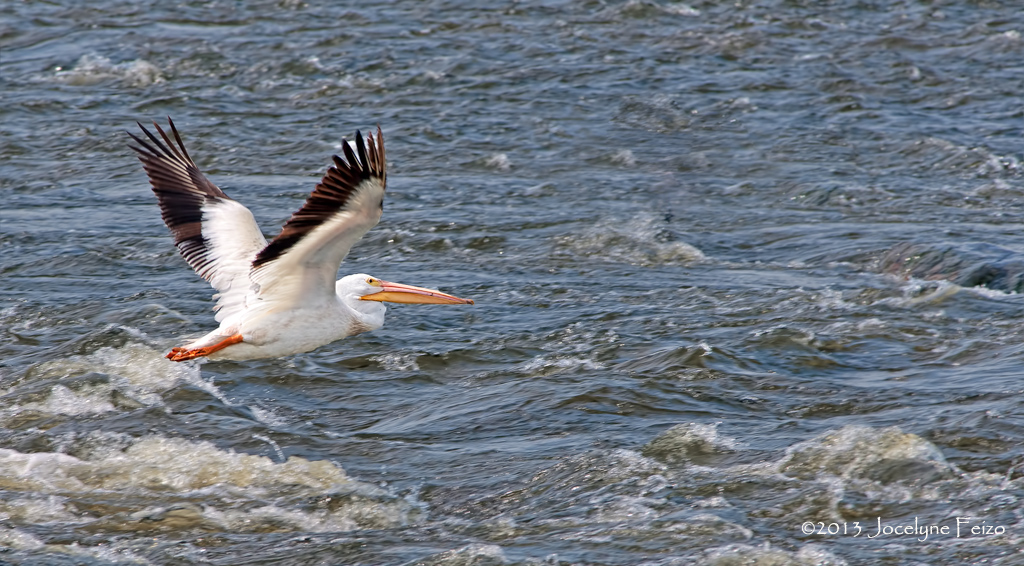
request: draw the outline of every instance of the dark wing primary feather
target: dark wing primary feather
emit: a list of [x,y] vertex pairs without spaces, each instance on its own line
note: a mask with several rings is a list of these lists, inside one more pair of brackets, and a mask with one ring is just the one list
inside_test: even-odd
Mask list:
[[301,208],[292,215],[283,227],[281,232],[258,254],[253,266],[258,268],[279,258],[304,237],[346,206],[363,183],[376,179],[383,189],[386,185],[386,169],[382,133],[378,126],[376,143],[372,136],[368,136],[369,148],[364,144],[360,131],[356,132],[357,155],[346,141],[342,143],[345,160],[336,155],[332,157],[335,165],[329,168]]
[[229,197],[205,177],[189,155],[172,121],[168,118],[171,137],[158,124],[154,124],[158,137],[139,124],[148,141],[127,133],[139,146],[130,145],[138,154],[159,202],[163,220],[170,230],[180,253],[194,270],[220,292],[217,308],[222,309],[217,316],[218,321],[244,307],[244,294],[248,287],[251,262],[259,250],[266,246],[266,241],[249,210]]
[[357,131],[354,150],[349,142],[343,142],[343,157],[333,156],[334,165],[330,167],[300,209],[291,216],[277,236],[254,258],[252,279],[261,286],[260,298],[269,301],[295,302],[311,293],[333,293],[338,267],[354,243],[380,220],[386,183],[386,163],[382,131],[378,126],[375,139],[372,135],[365,138]]
[[202,207],[207,203],[230,198],[204,176],[189,156],[172,121],[167,118],[177,147],[159,125],[153,123],[163,142],[141,124],[136,122],[153,145],[128,132],[129,136],[142,147],[129,146],[138,153],[159,202],[163,220],[172,233],[176,247],[187,262],[202,277],[208,280],[212,277],[210,253],[202,234]]

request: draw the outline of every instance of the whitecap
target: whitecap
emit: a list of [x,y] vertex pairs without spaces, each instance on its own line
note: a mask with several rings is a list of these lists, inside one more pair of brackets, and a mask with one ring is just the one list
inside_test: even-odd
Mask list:
[[595,370],[605,368],[603,364],[587,357],[569,356],[559,356],[541,355],[519,365],[519,371],[534,376],[543,376],[572,371],[583,370]]
[[782,566],[844,566],[848,563],[843,559],[827,551],[818,545],[807,545],[794,552],[773,548],[767,542],[760,546],[754,546],[743,544],[735,544],[709,549],[698,563],[703,566],[732,566],[742,564]]
[[384,369],[394,371],[416,371],[420,370],[417,361],[418,354],[408,353],[394,352],[370,357],[370,360],[374,361],[380,364]]
[[934,306],[955,295],[965,288],[946,280],[927,281],[914,278],[909,278],[900,287],[901,297],[890,297],[879,300],[878,304],[886,304],[901,308],[909,308],[921,306]]
[[87,54],[80,57],[75,66],[68,70],[58,69],[55,76],[58,80],[74,86],[90,86],[110,80],[119,80],[128,86],[143,87],[163,82],[164,78],[159,68],[145,60],[140,59],[114,64],[108,57],[92,54]]
[[87,355],[74,355],[38,364],[30,368],[22,378],[3,391],[5,402],[0,411],[0,423],[9,423],[33,414],[42,417],[56,415],[81,416],[102,414],[121,410],[165,406],[161,394],[183,382],[202,382],[198,367],[188,364],[177,364],[165,359],[159,351],[143,344],[130,342],[120,347],[103,347]]
[[18,529],[6,526],[0,526],[0,547],[4,547],[17,550],[37,550],[42,548],[46,545],[42,540],[27,532],[22,531]]
[[509,563],[502,547],[492,544],[472,543],[460,548],[446,551],[425,557],[414,562],[415,566],[494,566]]
[[502,171],[509,171],[513,164],[506,154],[502,153],[498,153],[487,158],[484,162],[487,167]]
[[928,480],[941,476],[955,475],[955,470],[936,446],[916,435],[904,432],[897,427],[891,427],[879,429],[861,425],[848,425],[789,447],[785,456],[777,464],[779,472],[789,476],[807,479],[824,476],[847,478],[868,479],[882,482]]
[[611,163],[628,167],[635,166],[637,162],[634,153],[628,149],[623,149],[612,155],[610,159]]
[[566,252],[589,260],[620,262],[644,266],[688,264],[705,260],[706,256],[696,247],[679,239],[665,227],[663,218],[652,215],[642,215],[631,219],[607,218],[590,225],[582,232],[567,234],[556,239],[557,252]]
[[[353,480],[336,463],[293,456],[280,463],[266,457],[221,449],[210,443],[154,435],[110,443],[106,437],[96,439],[92,446],[80,446],[77,457],[57,452],[23,453],[10,449],[0,449],[0,477],[8,494],[25,493],[24,497],[12,497],[0,503],[0,515],[17,524],[33,524],[50,521],[89,523],[92,530],[137,531],[206,529],[248,533],[271,529],[319,532],[388,527],[406,524],[415,518],[417,507],[374,486]],[[95,498],[97,505],[87,504]]]
[[719,423],[704,424],[691,422],[674,426],[659,435],[644,446],[641,452],[646,456],[670,463],[690,462],[718,454],[733,451],[737,445],[737,441],[718,432]]

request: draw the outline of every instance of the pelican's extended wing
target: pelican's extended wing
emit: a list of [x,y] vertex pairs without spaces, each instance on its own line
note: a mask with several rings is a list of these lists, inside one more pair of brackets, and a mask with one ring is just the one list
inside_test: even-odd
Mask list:
[[154,122],[159,138],[139,124],[149,143],[128,132],[141,147],[131,146],[139,155],[160,205],[163,220],[170,230],[179,251],[192,268],[218,291],[217,321],[244,309],[245,298],[250,286],[249,277],[252,262],[256,254],[268,244],[248,208],[229,197],[205,177],[188,154],[172,121],[167,118],[174,141]]
[[301,208],[290,217],[279,235],[258,253],[252,264],[251,280],[256,284],[256,296],[270,311],[288,308],[301,302],[314,304],[335,294],[335,281],[340,264],[355,242],[379,222],[382,212],[386,181],[386,166],[382,132],[378,126],[375,140],[371,134],[364,139],[357,130],[355,143],[342,142],[344,158],[333,156],[334,166],[330,167]]

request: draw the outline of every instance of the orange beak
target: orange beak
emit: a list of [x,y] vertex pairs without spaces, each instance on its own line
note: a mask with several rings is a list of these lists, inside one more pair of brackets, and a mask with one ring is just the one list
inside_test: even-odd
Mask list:
[[361,300],[366,300],[397,303],[418,304],[474,304],[473,300],[460,298],[435,290],[396,283],[381,281],[381,291],[360,297]]

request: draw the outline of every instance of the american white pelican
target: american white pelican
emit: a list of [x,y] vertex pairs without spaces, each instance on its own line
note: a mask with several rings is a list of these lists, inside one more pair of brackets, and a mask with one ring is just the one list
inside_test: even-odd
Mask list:
[[190,157],[171,119],[167,118],[174,141],[154,122],[161,140],[139,123],[149,143],[128,132],[140,147],[130,146],[138,153],[158,200],[164,221],[172,233],[176,247],[190,266],[216,289],[218,329],[185,346],[173,348],[166,357],[176,362],[198,358],[241,360],[284,356],[308,351],[346,337],[382,327],[386,308],[381,302],[449,304],[472,304],[473,300],[463,299],[434,290],[388,282],[365,274],[350,275],[334,281],[341,263],[352,246],[381,219],[386,182],[386,167],[382,133],[378,126],[376,138],[356,133],[355,143],[342,142],[344,157],[333,156],[333,164],[299,210],[293,214],[276,237],[268,244],[250,211],[208,180]]

